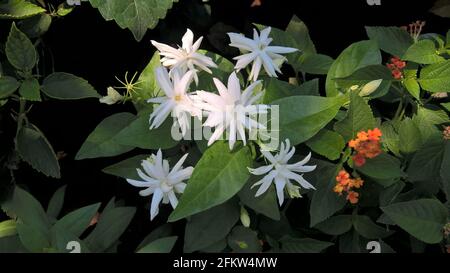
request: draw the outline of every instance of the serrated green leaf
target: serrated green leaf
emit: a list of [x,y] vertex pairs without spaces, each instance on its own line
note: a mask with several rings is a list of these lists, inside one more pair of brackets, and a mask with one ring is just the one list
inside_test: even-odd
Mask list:
[[408,61],[415,62],[421,64],[432,64],[441,62],[446,60],[441,56],[439,56],[435,45],[433,41],[429,40],[421,40],[411,45],[405,53],[402,59]]
[[395,56],[402,57],[406,51],[414,42],[412,38],[408,32],[398,27],[377,27],[379,26],[371,27],[366,26],[366,30],[367,34],[370,39],[376,41],[382,50]]
[[73,100],[87,98],[99,98],[100,96],[94,88],[85,80],[81,78],[71,74],[62,72],[56,72],[51,74],[45,78],[41,87],[42,91],[48,96],[52,98],[64,100]]
[[445,142],[440,140],[428,142],[419,150],[415,153],[408,167],[407,172],[408,176],[408,180],[412,182],[425,181],[430,181],[438,176],[440,171],[443,154],[445,147]]
[[345,143],[343,137],[339,134],[335,132],[325,129],[323,129],[317,134],[305,143],[311,150],[321,155],[326,157],[331,160],[335,160],[339,158],[343,149],[345,148]]
[[46,10],[41,7],[29,2],[25,0],[7,0],[0,3],[0,19],[23,19],[37,14],[44,13]]
[[27,36],[16,27],[15,23],[13,23],[6,43],[5,52],[8,59],[12,66],[19,70],[26,71],[30,71],[35,65],[37,61],[37,53],[35,48],[32,43]]
[[19,89],[19,94],[24,98],[27,100],[32,101],[41,101],[40,92],[40,86],[38,80],[35,78],[30,78],[23,81]]
[[450,92],[450,60],[445,61],[427,66],[421,70],[420,75],[419,82],[422,88],[427,91],[432,92]]
[[391,185],[389,184],[395,183],[397,178],[404,176],[400,166],[401,162],[396,158],[386,153],[382,153],[374,158],[368,158],[363,166],[357,168],[357,170],[363,174],[373,178],[383,186],[386,187]]
[[410,154],[418,150],[422,145],[422,139],[420,131],[416,124],[409,118],[405,118],[400,124],[398,132],[399,136],[399,151],[405,154]]

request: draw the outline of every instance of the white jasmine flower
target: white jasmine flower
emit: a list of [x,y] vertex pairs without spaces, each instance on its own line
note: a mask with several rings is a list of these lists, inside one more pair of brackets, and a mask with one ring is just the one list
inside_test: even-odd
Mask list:
[[258,81],[251,84],[241,93],[241,89],[239,80],[234,71],[229,77],[227,87],[219,79],[213,78],[214,83],[220,95],[209,92],[201,91],[196,91],[197,95],[203,102],[199,103],[199,107],[206,111],[207,119],[203,125],[208,127],[215,128],[215,130],[208,142],[208,146],[213,143],[222,136],[223,132],[227,130],[229,133],[229,146],[231,150],[239,136],[246,145],[245,128],[249,130],[259,128],[265,128],[265,126],[257,122],[252,116],[261,113],[266,113],[268,105],[252,105],[259,99],[263,93],[261,91],[258,95],[253,95],[253,90],[260,82]]
[[184,135],[189,128],[190,116],[194,116],[201,117],[201,110],[194,105],[192,95],[186,92],[188,89],[193,77],[194,72],[189,71],[182,76],[179,69],[173,70],[172,76],[172,80],[171,80],[167,71],[164,67],[159,67],[155,69],[156,80],[166,96],[161,97],[151,98],[146,102],[155,103],[161,103],[150,116],[150,129],[157,128],[163,123],[170,113],[172,113],[180,127],[183,135]]
[[182,39],[182,47],[174,48],[168,45],[161,43],[159,43],[153,40],[151,42],[159,51],[161,56],[163,56],[162,60],[161,58],[162,65],[171,69],[170,74],[172,74],[172,69],[177,68],[181,69],[184,74],[188,70],[194,72],[194,78],[197,85],[198,83],[198,77],[196,68],[203,70],[211,74],[213,72],[208,68],[211,67],[216,68],[217,66],[211,58],[197,52],[199,48],[202,41],[203,37],[200,37],[194,44],[193,41],[194,37],[193,32],[188,28]]
[[103,97],[99,99],[100,103],[104,103],[110,105],[114,104],[124,99],[124,97],[117,91],[112,87],[108,87],[107,90],[107,96],[103,96]]
[[137,172],[142,181],[130,179],[126,179],[128,183],[136,187],[147,188],[138,192],[142,196],[148,196],[153,194],[150,210],[150,217],[152,221],[158,213],[160,203],[166,204],[170,203],[173,209],[175,209],[178,203],[177,194],[183,193],[187,184],[182,181],[189,179],[193,171],[193,167],[182,168],[182,165],[189,154],[186,154],[177,162],[173,168],[169,171],[170,167],[168,161],[162,158],[162,153],[160,148],[155,156],[153,153],[148,159],[142,161],[142,167],[144,171],[138,168]]
[[258,34],[257,30],[254,28],[253,40],[244,36],[244,35],[236,33],[228,33],[231,42],[229,45],[240,49],[244,54],[234,58],[237,62],[234,69],[239,70],[244,68],[253,61],[253,63],[249,77],[249,78],[256,82],[262,65],[268,75],[272,77],[277,77],[276,71],[277,72],[281,73],[280,68],[281,64],[287,59],[279,54],[291,53],[299,50],[297,49],[288,47],[274,46],[268,46],[272,42],[272,38],[269,38],[269,34],[272,28],[267,27]]
[[296,174],[299,173],[311,172],[317,167],[304,165],[311,159],[311,152],[302,160],[294,164],[288,164],[289,159],[295,154],[295,147],[290,148],[290,141],[286,138],[286,145],[281,143],[279,154],[278,152],[274,157],[270,152],[262,150],[263,155],[271,164],[254,169],[248,168],[251,174],[258,175],[267,174],[251,187],[260,186],[256,193],[255,198],[266,192],[274,180],[280,207],[284,201],[284,189],[286,189],[290,197],[292,198],[301,196],[299,192],[300,187],[291,183],[290,180],[293,180],[300,184],[300,186],[306,189],[315,189],[315,187],[305,180],[302,175]]

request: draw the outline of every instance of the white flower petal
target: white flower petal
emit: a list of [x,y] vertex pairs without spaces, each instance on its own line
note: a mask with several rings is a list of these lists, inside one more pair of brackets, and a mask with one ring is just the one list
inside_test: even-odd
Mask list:
[[154,192],[153,195],[150,208],[150,219],[153,220],[155,216],[159,213],[159,204],[160,204],[164,194],[163,193],[161,189],[157,188]]

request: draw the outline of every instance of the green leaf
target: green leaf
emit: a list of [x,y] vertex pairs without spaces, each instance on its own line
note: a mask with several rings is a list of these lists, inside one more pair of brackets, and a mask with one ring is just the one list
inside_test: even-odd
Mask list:
[[405,30],[398,27],[366,27],[367,34],[370,39],[376,41],[381,49],[386,52],[394,56],[402,57],[406,51],[414,42],[412,38],[409,33]]
[[78,152],[75,158],[77,160],[92,158],[112,156],[118,155],[130,151],[134,147],[121,144],[117,141],[116,136],[127,126],[131,123],[134,118],[133,114],[126,112],[115,114],[104,119],[87,138]]
[[413,236],[420,240],[430,244],[440,243],[443,237],[442,227],[447,223],[448,211],[445,206],[438,201],[433,199],[420,199],[411,201],[398,203],[385,207],[381,208],[396,224]]
[[422,142],[426,142],[432,138],[436,139],[441,138],[442,134],[440,129],[440,125],[449,122],[449,118],[448,114],[444,111],[437,107],[433,108],[434,109],[419,106],[417,110],[417,114],[413,116],[412,120],[420,131],[421,135]]
[[159,20],[165,18],[167,11],[172,8],[173,3],[179,0],[158,0],[154,1],[140,0],[89,0],[91,4],[94,8],[98,8],[105,21],[114,20],[122,29],[127,28],[132,32],[134,37],[137,41],[141,41],[148,29],[153,29],[157,25]]
[[410,94],[415,98],[418,100],[420,100],[420,91],[421,91],[419,83],[416,79],[412,78],[408,78],[402,81],[402,82],[405,87]]
[[87,98],[99,98],[100,96],[92,86],[85,80],[81,78],[71,74],[62,72],[56,72],[51,74],[45,78],[41,87],[42,91],[48,96],[52,98],[64,100],[72,100]]
[[17,233],[16,226],[16,221],[14,220],[8,220],[0,222],[0,238],[1,238],[14,235]]
[[360,41],[362,42],[355,43],[351,45],[343,51],[333,63],[330,68],[327,76],[326,83],[326,92],[328,97],[336,96],[339,92],[338,86],[334,79],[337,78],[341,78],[349,76],[359,69],[371,65],[381,64],[381,54],[377,46],[376,42],[372,41]]
[[421,133],[419,129],[413,121],[409,118],[405,118],[400,124],[398,132],[399,134],[399,151],[405,154],[409,154],[416,151],[422,146],[422,142]]
[[52,20],[52,16],[48,14],[44,13],[42,13],[27,19],[23,20],[18,23],[19,28],[29,37],[32,38],[37,38],[41,36],[47,32],[51,24]]
[[433,41],[429,40],[421,40],[416,43],[412,44],[408,49],[402,59],[409,61],[415,62],[421,64],[432,64],[441,62],[446,60],[438,54],[436,47]]
[[364,215],[354,215],[352,219],[355,230],[362,236],[368,239],[377,239],[384,238],[392,234],[392,232],[390,232],[383,228],[375,224],[368,216]]
[[281,244],[281,250],[286,253],[319,253],[329,247],[334,243],[321,241],[309,238],[294,238],[289,236],[280,240]]
[[170,237],[166,237],[158,239],[150,243],[139,250],[138,249],[137,253],[170,253],[176,242],[178,238],[177,236],[172,236]]
[[37,14],[44,13],[46,10],[40,7],[25,0],[7,0],[0,3],[0,19],[23,19]]
[[142,111],[131,121],[126,123],[121,130],[114,138],[117,143],[129,147],[136,147],[144,149],[166,149],[174,147],[178,144],[178,140],[175,140],[171,135],[171,130],[173,122],[172,118],[169,116],[163,124],[158,128],[150,130],[149,118],[150,114],[148,111]]
[[5,98],[12,94],[19,88],[20,84],[15,78],[7,76],[0,76],[0,98]]
[[5,50],[8,60],[16,69],[24,71],[30,71],[35,65],[37,61],[37,53],[32,43],[27,36],[16,27],[15,23],[13,23],[7,40]]
[[314,228],[316,228],[325,233],[331,235],[340,235],[345,233],[349,231],[352,227],[352,216],[350,215],[338,215],[330,218],[314,226]]
[[357,84],[361,85],[368,82],[375,80],[381,79],[386,80],[392,80],[392,75],[389,69],[385,66],[377,64],[378,65],[369,65],[361,68],[357,70],[350,75],[345,77],[335,78],[335,80],[339,85],[347,87]]
[[[404,175],[400,166],[401,162],[396,158],[386,153],[383,153],[373,158],[368,158],[363,166],[357,168],[358,171],[368,176],[373,178],[383,186],[387,187],[388,186],[396,181],[395,179],[399,178]],[[389,180],[388,184],[381,182]]]
[[279,113],[280,119],[279,123],[280,129],[280,140],[290,139],[292,145],[296,145],[305,141],[311,138],[330,122],[336,115],[339,109],[346,99],[343,97],[327,98],[315,96],[293,96],[274,101],[271,105],[279,105]]
[[412,182],[425,181],[430,181],[438,177],[441,166],[441,164],[443,157],[443,153],[445,149],[445,142],[440,140],[436,141],[427,142],[420,150],[415,153],[408,167],[407,172],[408,176],[408,180]]
[[382,124],[380,129],[382,132],[381,142],[385,144],[390,151],[397,156],[401,155],[400,154],[399,149],[399,137],[394,125],[391,121],[387,121],[383,123]]
[[98,222],[95,228],[84,241],[88,246],[90,250],[97,253],[102,252],[109,248],[113,243],[117,241],[122,234],[124,232],[131,221],[137,209],[133,207],[117,207],[102,213]]
[[65,192],[67,187],[67,185],[65,185],[57,189],[51,198],[47,207],[47,215],[52,218],[57,219],[60,213],[63,206],[65,196]]
[[172,230],[173,230],[172,224],[168,224],[166,223],[154,229],[151,233],[147,235],[137,248],[138,249],[140,249],[145,246],[156,240],[164,237],[168,237],[172,234]]
[[250,175],[246,167],[251,167],[252,163],[252,158],[250,150],[247,146],[236,148],[232,151],[229,150],[228,143],[220,141],[208,148],[197,164],[184,192],[176,208],[168,219],[172,222],[200,212],[223,203],[235,195],[246,183]]
[[420,77],[418,81],[423,89],[430,92],[450,92],[450,60],[430,65],[429,65],[422,69],[420,73]]
[[334,61],[332,58],[326,55],[320,54],[308,54],[302,57],[302,62],[300,62],[297,66],[298,70],[304,72],[304,73],[315,74],[323,75],[327,74],[330,68]]
[[36,170],[48,176],[56,178],[60,178],[60,168],[54,151],[52,147],[41,131],[36,127],[30,123],[29,127],[23,126],[20,130],[17,139],[17,146],[18,152],[22,159],[28,163]]
[[265,88],[263,99],[263,103],[268,104],[276,100],[281,99],[287,97],[302,95],[314,95],[318,94],[318,81],[314,80],[306,82],[299,86],[293,85],[287,82],[283,81],[273,78],[268,78],[264,80]]
[[133,157],[132,157],[107,167],[102,170],[105,173],[117,176],[125,179],[129,178],[130,179],[139,179],[136,169],[140,167],[142,160],[146,159],[150,155],[138,155]]
[[78,242],[80,245],[80,252],[83,253],[88,253],[92,252],[90,250],[82,240],[80,240],[78,236],[76,236],[66,229],[61,228],[63,227],[54,226],[51,231],[52,231],[51,236],[51,245],[53,252],[62,253],[69,253],[74,249],[68,249],[69,244],[68,243],[72,241]]
[[280,214],[274,186],[269,187],[269,188],[265,193],[258,197],[254,197],[258,188],[251,188],[252,185],[262,178],[259,176],[251,176],[248,181],[241,190],[238,194],[240,199],[243,204],[254,210],[258,213],[260,213],[272,219],[276,220],[280,220]]
[[27,225],[22,223],[18,223],[16,228],[21,242],[26,249],[32,252],[43,252],[44,249],[50,247],[50,241],[48,235],[43,231],[31,225]]
[[237,226],[233,228],[233,229],[227,239],[228,244],[234,253],[260,253],[262,249],[261,244],[257,236],[257,232],[243,226]]
[[138,79],[138,82],[142,82],[137,86],[141,89],[137,93],[137,98],[145,101],[150,98],[157,97],[160,92],[160,88],[156,80],[155,69],[161,65],[159,52],[155,51],[150,61],[141,73]]
[[340,157],[341,153],[345,146],[344,138],[339,134],[335,132],[325,129],[323,129],[317,134],[312,138],[306,142],[306,145],[313,151],[331,160],[335,160]]
[[379,198],[379,202],[380,206],[387,206],[391,204],[396,200],[398,196],[405,187],[407,185],[403,182],[401,181],[399,182],[394,184],[384,189],[380,193]]
[[56,222],[56,224],[52,227],[58,229],[65,230],[74,235],[78,237],[86,230],[94,217],[98,211],[101,203],[96,203],[98,204],[89,205],[71,212],[66,215]]
[[19,94],[24,98],[27,100],[32,101],[41,101],[40,92],[40,86],[38,80],[35,78],[30,78],[23,81],[19,89]]
[[299,19],[295,14],[291,19],[286,29],[286,33],[290,34],[294,40],[296,44],[296,48],[297,48],[304,54],[312,54],[316,53],[316,50],[313,42],[310,37],[308,28],[307,27],[304,22]]
[[188,221],[186,225],[184,241],[184,252],[191,252],[203,249],[209,246],[213,243],[225,238],[239,219],[239,206],[237,206],[236,202],[228,202],[192,216]]
[[435,1],[434,5],[430,11],[436,15],[446,18],[450,18],[450,3],[446,0],[438,0],[436,1]]
[[450,166],[450,142],[446,140],[445,145],[440,171],[440,177],[441,175],[443,185],[442,186],[442,190],[446,193],[447,199],[448,200],[450,200],[450,168],[447,166]]
[[367,130],[376,127],[376,122],[373,116],[372,111],[370,107],[363,98],[359,96],[356,92],[352,92],[350,96],[350,106],[346,116],[344,119],[334,124],[335,131],[341,134],[346,142],[350,140],[355,138],[358,132]]

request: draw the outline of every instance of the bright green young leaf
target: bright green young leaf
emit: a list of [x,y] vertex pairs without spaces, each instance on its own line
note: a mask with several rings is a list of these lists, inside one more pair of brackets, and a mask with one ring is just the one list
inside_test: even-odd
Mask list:
[[122,178],[139,179],[136,169],[140,168],[142,160],[143,160],[149,157],[149,155],[139,155],[132,157],[107,167],[102,170],[105,173],[117,176]]
[[118,155],[130,151],[134,147],[121,144],[116,138],[119,133],[127,126],[131,123],[134,118],[133,114],[126,112],[115,114],[104,119],[87,138],[78,152],[75,158],[77,160],[92,158],[112,156]]
[[441,62],[446,60],[441,56],[439,56],[435,45],[433,41],[429,40],[421,40],[411,45],[404,55],[402,59],[409,61],[415,62],[421,64],[432,64]]
[[41,87],[42,91],[48,96],[52,98],[66,100],[71,100],[87,98],[99,98],[100,96],[92,86],[85,80],[81,78],[71,74],[62,72],[56,72],[51,74],[45,78]]
[[421,91],[419,83],[416,79],[410,78],[408,78],[402,81],[402,82],[405,87],[410,94],[415,98],[418,100],[420,100],[420,91]]
[[306,142],[306,145],[313,151],[321,155],[326,157],[331,160],[335,160],[340,157],[341,153],[345,146],[344,138],[339,134],[335,132],[325,129],[323,129],[316,135]]
[[65,195],[65,193],[67,185],[65,185],[57,189],[51,198],[47,207],[47,211],[46,211],[48,216],[56,220],[58,217],[62,209],[64,201]]
[[286,98],[280,99],[272,102],[272,105],[279,105],[279,111],[280,119],[279,123],[280,129],[280,140],[290,139],[292,145],[296,145],[305,141],[311,138],[330,122],[336,115],[339,109],[345,101],[344,97],[327,98],[315,96],[294,96]]
[[12,94],[19,88],[20,84],[15,78],[8,76],[0,76],[0,98],[5,98]]
[[148,29],[153,29],[157,24],[159,20],[164,18],[168,10],[171,9],[174,2],[178,2],[178,0],[157,0],[153,1],[143,0],[89,0],[91,4],[94,8],[98,8],[104,19],[108,21],[113,19],[122,28],[127,28],[132,32],[134,37],[137,41],[141,41]]
[[427,243],[432,244],[439,243],[443,237],[442,227],[447,223],[448,212],[447,208],[438,201],[433,199],[421,199],[405,202],[397,203],[381,208],[396,224],[416,238]]
[[161,65],[159,52],[155,51],[150,61],[141,73],[138,79],[138,82],[142,82],[137,86],[140,88],[138,94],[137,92],[138,99],[146,100],[154,97],[161,96],[160,92],[160,88],[156,81],[155,69]]
[[350,107],[345,118],[339,122],[335,123],[334,127],[335,131],[342,135],[347,143],[350,140],[355,138],[358,132],[367,130],[376,127],[376,122],[371,109],[367,102],[355,92],[350,93]]
[[338,215],[330,218],[314,226],[314,228],[316,228],[324,233],[331,235],[339,235],[344,234],[344,233],[349,231],[352,227],[352,216],[350,215]]
[[22,19],[33,16],[39,14],[44,13],[46,10],[41,7],[34,4],[27,0],[5,0],[0,3],[0,19]]
[[60,168],[54,151],[52,147],[41,131],[36,127],[30,123],[29,127],[23,126],[19,132],[17,139],[17,146],[19,154],[23,160],[29,164],[36,170],[48,176],[56,178],[60,178]]
[[225,238],[239,219],[239,207],[236,202],[233,202],[231,201],[207,210],[192,216],[188,221],[186,225],[184,241],[184,252],[193,252],[207,247],[213,243]]
[[6,42],[6,46],[5,50],[8,60],[16,69],[24,71],[30,71],[35,65],[37,61],[37,53],[35,48],[32,43],[27,36],[16,27],[15,23],[13,23],[9,34]]
[[89,205],[71,212],[66,215],[57,221],[53,228],[65,230],[74,235],[78,237],[86,230],[100,207],[100,203],[96,203],[98,204]]
[[374,223],[368,216],[364,215],[354,215],[352,221],[353,219],[353,225],[356,231],[362,236],[368,239],[377,239],[384,238],[392,234],[393,233],[386,230],[386,229],[379,226]]
[[289,236],[280,240],[281,244],[281,250],[285,253],[319,253],[329,247],[333,245],[333,243],[322,241],[317,240],[309,238],[294,238]]
[[1,222],[0,223],[0,238],[1,238],[14,235],[17,233],[16,226],[16,221],[14,220],[6,220]]
[[445,61],[427,66],[421,70],[420,75],[419,82],[422,88],[427,91],[432,92],[450,92],[450,60]]
[[417,125],[413,121],[413,120],[409,118],[405,118],[400,124],[398,132],[399,136],[399,151],[405,154],[410,154],[416,151],[421,147],[423,142],[421,137],[421,133]]
[[19,89],[19,94],[24,98],[27,100],[32,101],[41,101],[40,92],[40,86],[38,80],[35,78],[30,78],[23,81]]
[[327,76],[326,85],[326,92],[328,97],[336,96],[339,92],[339,87],[334,79],[341,78],[349,76],[359,69],[371,65],[381,64],[381,54],[375,41],[361,41],[351,45],[343,51],[333,63],[330,68]]
[[261,244],[257,236],[257,232],[243,226],[237,226],[233,228],[233,229],[227,239],[228,244],[234,253],[260,253],[262,249]]
[[177,236],[169,236],[171,237],[166,237],[158,239],[152,242],[138,250],[137,253],[170,253],[176,242],[178,238]]
[[408,32],[398,27],[377,27],[366,27],[367,34],[370,39],[376,41],[381,49],[386,52],[394,56],[402,57],[406,51],[414,42],[412,38]]
[[[400,178],[403,174],[400,165],[400,161],[396,158],[386,153],[383,153],[371,159],[367,159],[365,164],[362,166],[357,168],[357,170],[365,175],[375,179],[383,181],[384,180],[390,180]],[[391,186],[379,182],[384,186]],[[393,184],[393,181],[389,182]]]
[[230,152],[228,143],[221,141],[216,143],[207,149],[197,164],[177,207],[169,217],[169,221],[175,221],[200,212],[223,203],[235,195],[245,184],[249,178],[250,174],[247,168],[252,166],[252,158],[250,150],[247,146],[236,148]]

